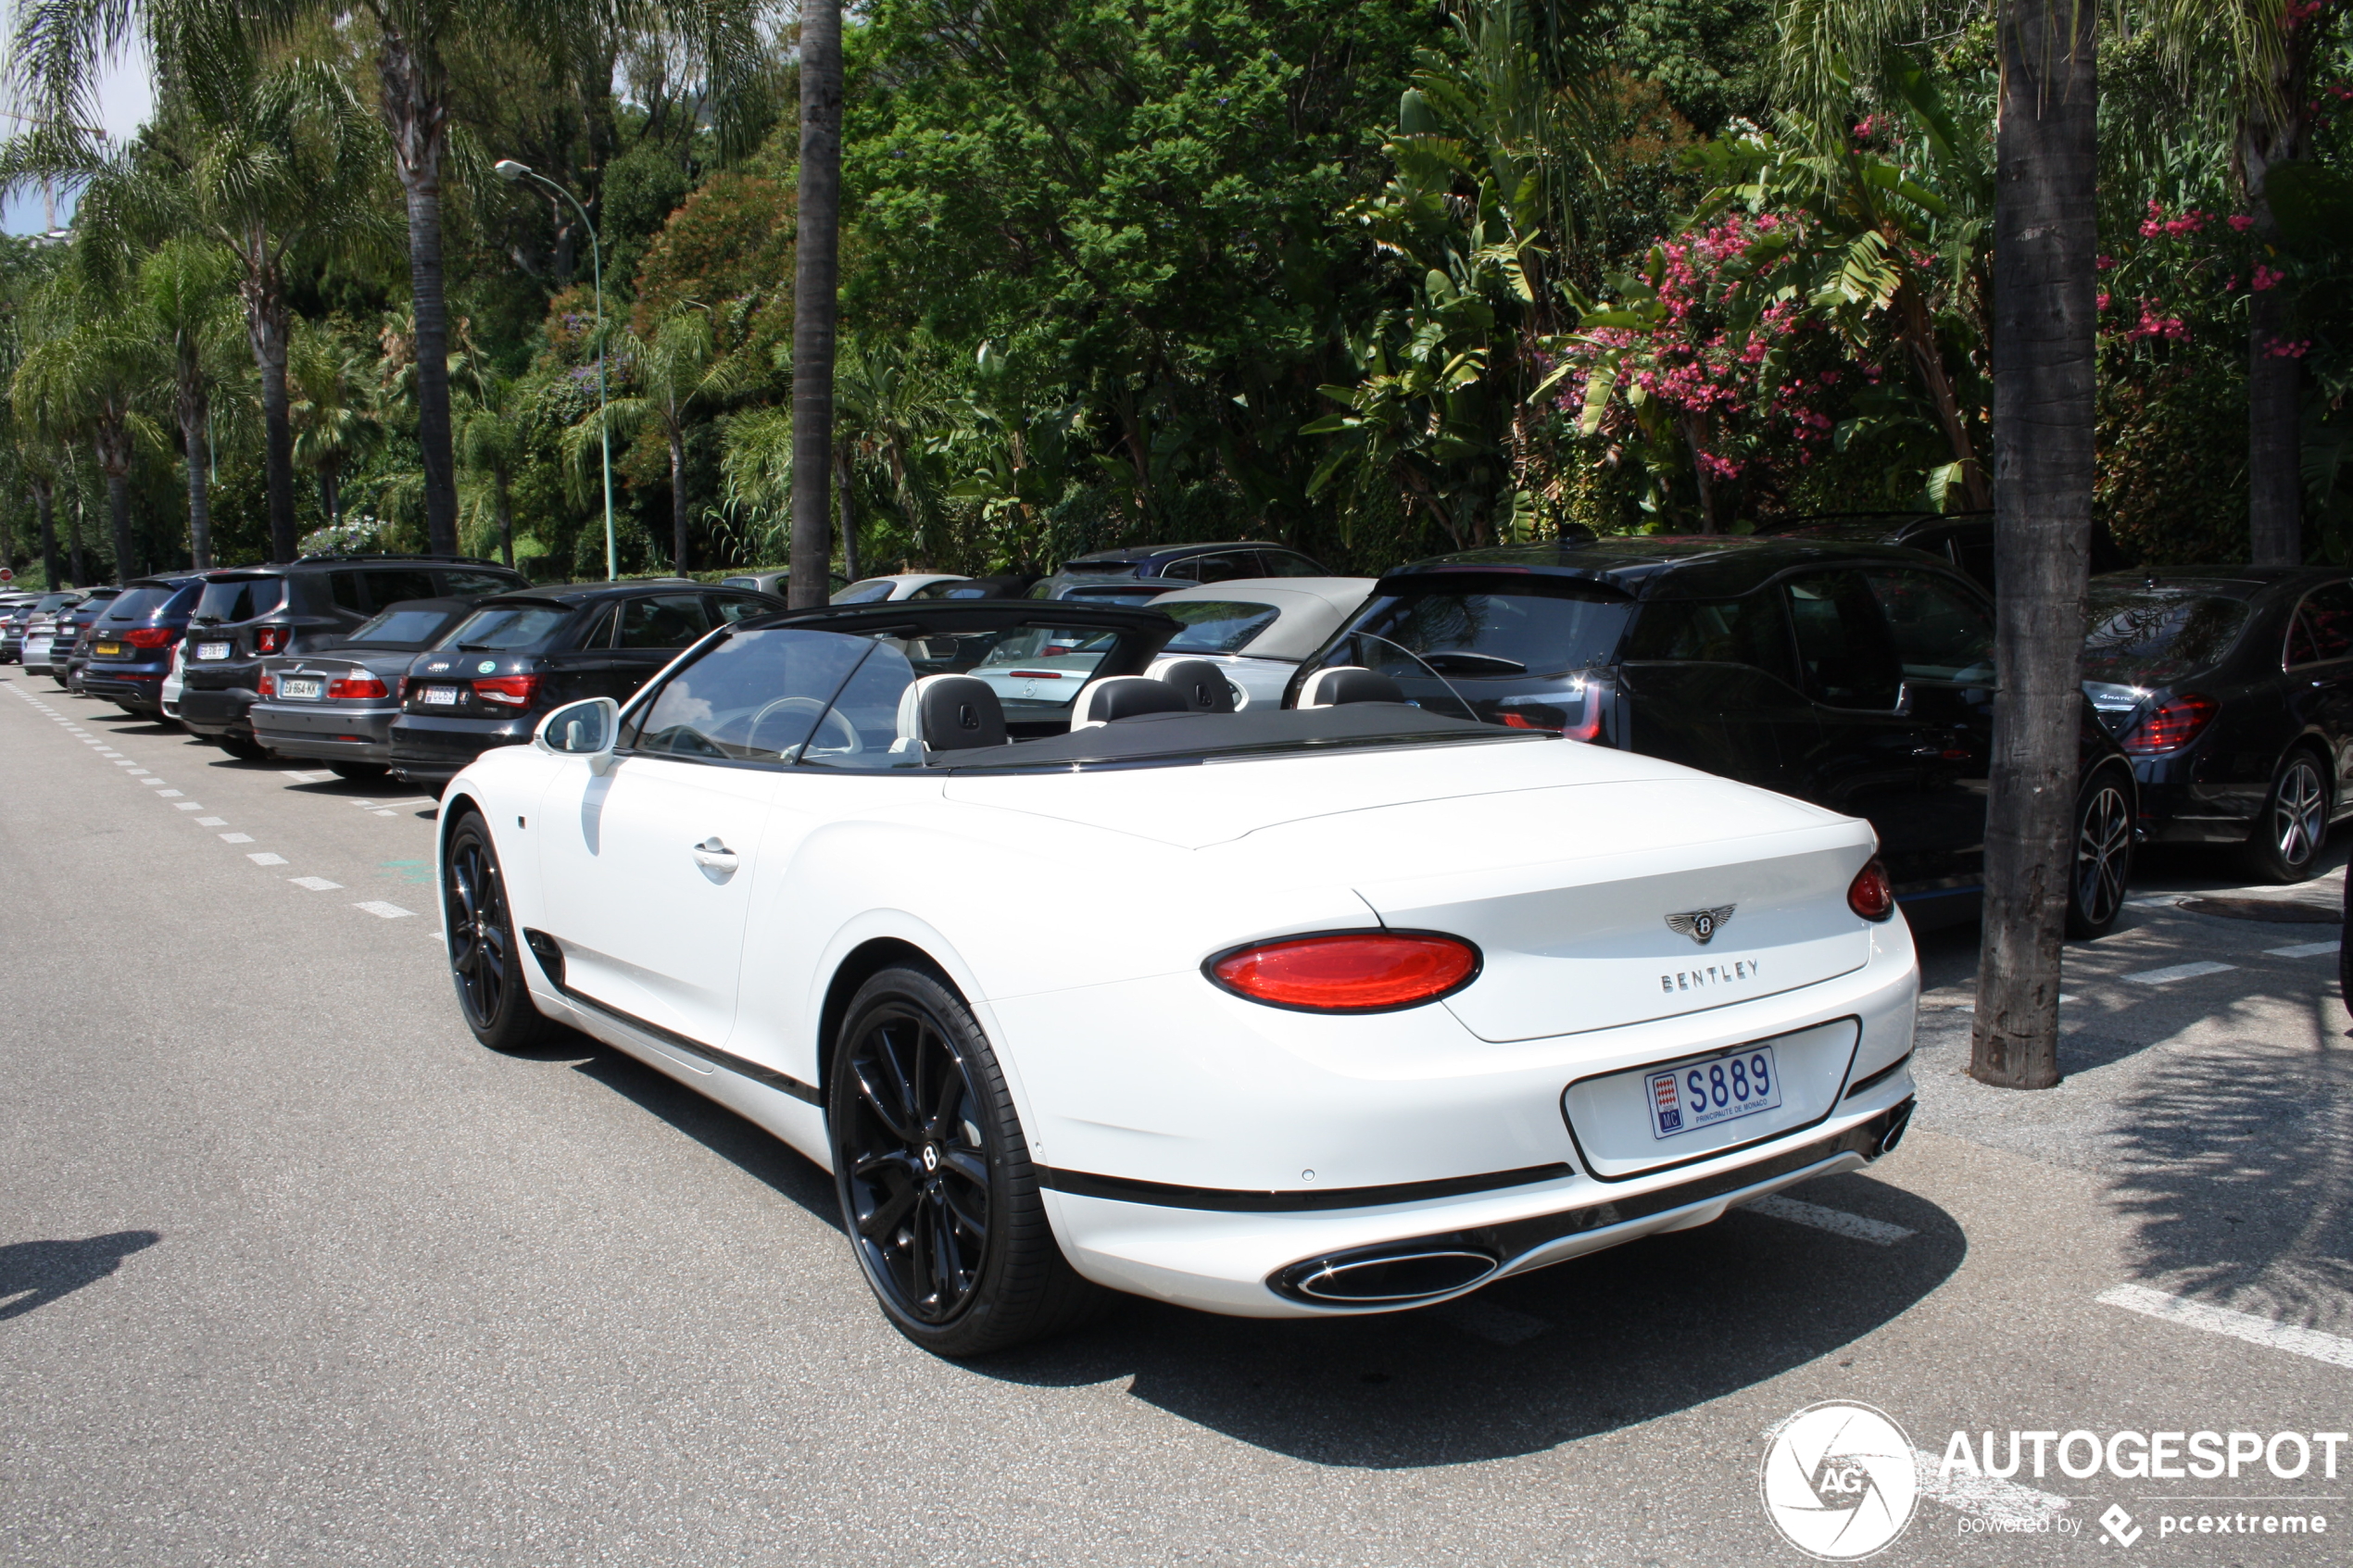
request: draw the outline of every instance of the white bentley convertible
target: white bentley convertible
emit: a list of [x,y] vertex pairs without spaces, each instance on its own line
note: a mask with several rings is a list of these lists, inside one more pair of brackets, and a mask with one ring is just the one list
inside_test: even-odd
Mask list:
[[[1074,1323],[1114,1288],[1238,1315],[1324,1316],[1417,1306],[1650,1234],[1701,1224],[1777,1187],[1864,1164],[1895,1145],[1908,1120],[1917,962],[1864,824],[1776,795],[1576,741],[1424,713],[1372,671],[1320,671],[1295,708],[1237,711],[1216,668],[1157,658],[1177,623],[1151,610],[1013,600],[799,610],[724,628],[687,651],[622,709],[604,698],[551,711],[532,746],[491,750],[455,777],[443,798],[440,867],[448,951],[465,1018],[487,1046],[513,1049],[560,1020],[732,1107],[834,1172],[854,1255],[887,1315],[912,1340],[949,1356],[1000,1348]],[[971,677],[1002,644],[1087,646],[1090,679],[1057,703]]]

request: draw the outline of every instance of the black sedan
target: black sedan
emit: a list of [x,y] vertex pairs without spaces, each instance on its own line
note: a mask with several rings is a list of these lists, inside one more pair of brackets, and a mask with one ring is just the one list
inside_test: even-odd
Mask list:
[[[1472,550],[1394,571],[1290,684],[1287,706],[1326,668],[1357,666],[1394,682],[1405,698],[1431,709],[1642,752],[1816,802],[1872,822],[1906,914],[1920,928],[1973,918],[1982,898],[1985,804],[1992,745],[1994,608],[1976,584],[1943,561],[1904,547],[1818,541],[1703,536]],[[2068,927],[2078,937],[2104,935],[2120,915],[2132,857],[2135,787],[2131,761],[2084,705]]]
[[257,742],[281,757],[324,760],[338,776],[356,781],[377,779],[388,772],[391,758],[390,727],[401,711],[396,694],[408,669],[420,654],[439,645],[475,608],[472,599],[415,599],[392,605],[346,638],[329,639],[316,651],[263,659],[257,700],[246,711]]
[[2276,882],[2300,881],[2313,874],[2330,826],[2353,808],[2353,583],[2345,568],[2237,567],[2116,573],[2092,581],[2084,668],[2086,688],[2139,774],[2142,836],[2152,841],[2240,845],[2255,875]]
[[391,769],[406,782],[437,787],[485,749],[528,742],[541,716],[557,706],[598,696],[624,700],[676,655],[720,624],[784,609],[784,601],[764,595],[674,580],[551,586],[482,599],[472,616],[437,647],[414,659],[405,678],[405,697],[389,731]]

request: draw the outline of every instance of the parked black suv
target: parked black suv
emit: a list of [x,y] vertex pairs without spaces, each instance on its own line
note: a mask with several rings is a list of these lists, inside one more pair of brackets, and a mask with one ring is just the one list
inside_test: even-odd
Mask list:
[[[1993,606],[1978,585],[1942,560],[1905,547],[1802,539],[1707,536],[1626,538],[1582,545],[1490,548],[1440,558],[1390,571],[1337,635],[1302,666],[1285,696],[1290,707],[1319,668],[1365,667],[1423,707],[1634,750],[1793,796],[1871,822],[1906,917],[1921,927],[1973,918],[1980,905],[1994,684]],[[2120,915],[2139,811],[2133,765],[2086,701],[2082,706],[2069,928],[2078,937],[2104,935]]]
[[249,760],[264,755],[246,717],[265,657],[301,650],[306,636],[347,634],[392,604],[411,599],[479,596],[526,587],[528,579],[510,570],[473,558],[371,555],[305,557],[292,563],[208,573],[188,633],[179,718],[190,732]]
[[204,578],[192,573],[135,579],[104,610],[92,628],[89,661],[82,669],[82,688],[86,695],[110,700],[135,717],[161,718],[160,689],[202,589]]
[[547,710],[599,695],[623,701],[677,654],[718,625],[785,608],[784,601],[767,595],[673,579],[550,586],[484,599],[469,621],[412,663],[402,684],[400,715],[389,728],[392,771],[409,783],[437,787],[485,749],[527,742]]
[[123,585],[94,586],[79,604],[58,613],[48,671],[59,685],[78,692],[81,672],[91,656],[92,629],[100,615],[126,591]]

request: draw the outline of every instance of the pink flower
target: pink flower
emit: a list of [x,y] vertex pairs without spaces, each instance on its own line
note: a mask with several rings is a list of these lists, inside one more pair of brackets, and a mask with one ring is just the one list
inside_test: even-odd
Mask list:
[[2284,280],[2285,275],[2283,270],[2271,269],[2259,262],[2255,265],[2250,282],[2251,289],[2258,292],[2267,291],[2276,286]]
[[2311,340],[2308,339],[2293,341],[2284,339],[2271,339],[2265,345],[2263,352],[2270,357],[2291,359],[2302,358],[2311,347]]
[[2242,214],[2233,214],[2225,220],[2234,232],[2244,232],[2254,227],[2255,220],[2252,216]]
[[2104,313],[2108,309],[2111,302],[2111,295],[2104,290],[2099,292],[2096,297],[2096,307],[2099,311]]
[[2116,260],[2111,257],[2104,254],[2095,257],[2095,266],[2097,270],[2105,270],[2113,269],[2116,265]]

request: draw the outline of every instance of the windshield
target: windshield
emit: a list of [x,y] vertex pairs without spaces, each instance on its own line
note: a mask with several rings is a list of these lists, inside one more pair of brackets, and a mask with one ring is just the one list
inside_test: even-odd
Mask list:
[[278,608],[284,601],[285,580],[282,576],[213,581],[204,584],[193,616],[197,621],[220,623],[239,622],[266,615]]
[[345,646],[360,645],[422,647],[433,642],[451,620],[448,610],[391,609],[375,617],[352,633]]
[[2227,657],[2251,616],[2248,605],[2241,600],[2188,589],[2095,587],[2090,597],[2083,673],[2085,681],[2128,686],[2165,685],[2213,668]]
[[1237,654],[1279,618],[1280,609],[1262,604],[1239,601],[1182,601],[1163,603],[1159,608],[1184,624],[1185,629],[1164,646],[1167,652]]
[[521,648],[543,642],[572,618],[573,610],[558,606],[509,604],[485,607],[470,617],[447,643],[463,651],[496,651]]

